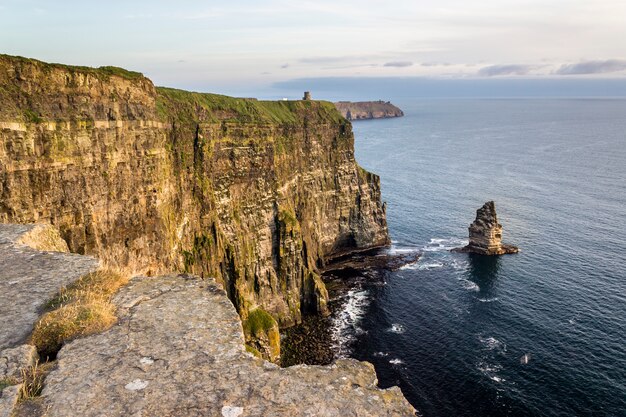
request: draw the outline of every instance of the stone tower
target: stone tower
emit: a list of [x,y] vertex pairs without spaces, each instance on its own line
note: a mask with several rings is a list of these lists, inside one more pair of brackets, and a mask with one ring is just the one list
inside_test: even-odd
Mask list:
[[303,100],[305,100],[310,101],[311,99],[311,95],[309,91],[305,91],[304,93]]

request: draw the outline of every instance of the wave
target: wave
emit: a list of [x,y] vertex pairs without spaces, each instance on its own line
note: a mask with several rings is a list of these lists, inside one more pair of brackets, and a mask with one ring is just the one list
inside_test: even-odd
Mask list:
[[340,312],[335,315],[331,321],[331,328],[332,346],[337,358],[345,358],[349,356],[351,352],[351,346],[356,340],[356,336],[366,332],[360,327],[360,323],[365,314],[366,310],[370,303],[369,291],[361,289],[352,289],[347,292],[344,298],[346,300],[342,306]]
[[400,359],[396,358],[395,358],[390,360],[389,359],[389,363],[393,365],[400,365],[405,363]]
[[475,283],[472,281],[465,279],[460,279],[461,283],[462,281],[463,288],[467,289],[466,290],[478,292],[480,291],[480,287]]
[[486,337],[484,338],[480,336],[478,338],[481,343],[487,350],[496,351],[502,353],[506,352],[507,348],[506,343],[503,342],[493,337]]
[[403,270],[429,270],[444,267],[444,263],[439,261],[435,261],[423,262],[417,261],[405,265],[398,269]]
[[391,247],[387,249],[387,254],[389,255],[408,254],[412,253],[416,253],[420,251],[420,249],[416,247],[399,247],[394,244],[393,243]]
[[406,331],[405,327],[401,324],[394,323],[387,331],[392,333],[401,334],[405,332]]
[[491,364],[481,361],[477,366],[477,370],[487,377],[491,380],[499,383],[507,381],[504,378],[498,375],[498,372],[504,368],[500,365],[495,364]]
[[495,297],[491,298],[478,298],[477,300],[480,302],[484,302],[489,303],[494,302],[499,300],[499,298],[498,297]]
[[468,239],[450,238],[432,238],[422,249],[423,251],[428,252],[435,252],[448,251],[454,248],[464,246],[468,244]]

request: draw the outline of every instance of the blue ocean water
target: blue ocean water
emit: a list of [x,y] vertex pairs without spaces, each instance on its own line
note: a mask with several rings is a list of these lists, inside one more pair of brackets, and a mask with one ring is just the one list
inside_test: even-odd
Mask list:
[[[342,311],[335,319],[335,334],[343,354],[373,362],[382,387],[398,385],[422,416],[626,416],[626,99],[418,99],[396,102],[405,112],[405,118],[354,122],[356,157],[362,166],[380,175],[394,251],[422,251],[421,260],[386,275],[384,285],[363,284],[349,292]],[[504,227],[504,241],[521,247],[520,254],[495,258],[450,253],[447,249],[463,245],[476,210],[487,200],[495,200],[499,218]]]

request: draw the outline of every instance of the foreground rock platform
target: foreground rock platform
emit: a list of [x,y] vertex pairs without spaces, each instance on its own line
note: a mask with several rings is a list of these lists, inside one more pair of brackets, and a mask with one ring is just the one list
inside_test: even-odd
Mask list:
[[0,350],[14,347],[26,340],[46,303],[63,287],[75,281],[83,275],[97,269],[99,263],[95,258],[67,253],[59,252],[63,250],[67,251],[67,246],[58,235],[58,231],[50,225],[30,225],[0,224]]
[[383,390],[376,387],[377,381],[372,364],[352,360],[341,360],[330,366],[298,366],[282,368],[255,357],[244,350],[244,337],[240,319],[224,291],[211,279],[203,280],[187,275],[172,275],[154,278],[136,277],[113,299],[118,307],[119,324],[104,333],[73,341],[60,350],[57,367],[47,378],[42,396],[48,416],[296,416],[414,416],[415,412],[397,387]]
[[506,244],[502,244],[502,226],[498,221],[494,201],[488,201],[482,207],[477,210],[476,219],[469,227],[469,243],[466,247],[452,249],[453,252],[470,253],[474,253],[484,255],[498,255],[518,253],[520,249],[515,246]]

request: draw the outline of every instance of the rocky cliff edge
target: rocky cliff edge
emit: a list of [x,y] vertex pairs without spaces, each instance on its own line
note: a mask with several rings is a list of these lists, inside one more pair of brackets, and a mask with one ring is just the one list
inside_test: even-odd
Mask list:
[[178,271],[216,277],[244,321],[251,310],[270,315],[282,328],[300,322],[302,312],[326,313],[327,292],[317,271],[336,254],[389,244],[378,177],[360,168],[355,161],[351,126],[330,103],[314,101],[268,102],[154,87],[153,83],[141,74],[113,67],[92,68],[43,63],[32,59],[0,55],[0,223],[48,222],[58,227],[71,252],[96,256],[107,264],[149,275]]
[[[156,277],[136,277],[114,297],[119,322],[105,332],[72,341],[61,349],[53,369],[46,379],[41,396],[17,408],[18,415],[71,416],[221,416],[225,417],[266,416],[412,416],[416,413],[396,387],[384,390],[379,389],[372,364],[350,360],[341,360],[330,366],[296,366],[284,369],[245,352],[241,320],[226,293],[214,279],[183,275],[168,275]],[[22,263],[28,257],[72,257],[72,255],[38,251],[19,244],[20,237],[32,229],[26,226],[7,225],[0,227],[0,258],[15,265],[11,281],[5,279],[5,269],[0,271],[1,309],[9,304],[5,290],[13,286],[36,281],[41,271]],[[0,370],[19,376],[19,367],[33,366],[35,352],[29,345],[15,346],[19,340],[2,334],[2,346],[10,346],[0,353]],[[44,267],[51,276],[75,276],[94,267],[93,259],[85,258],[84,263],[53,263]],[[0,416],[10,416],[18,398],[19,384],[0,387]],[[41,293],[24,305],[17,299],[12,302],[27,311],[43,304],[49,295]],[[62,280],[55,285],[66,285]]]

